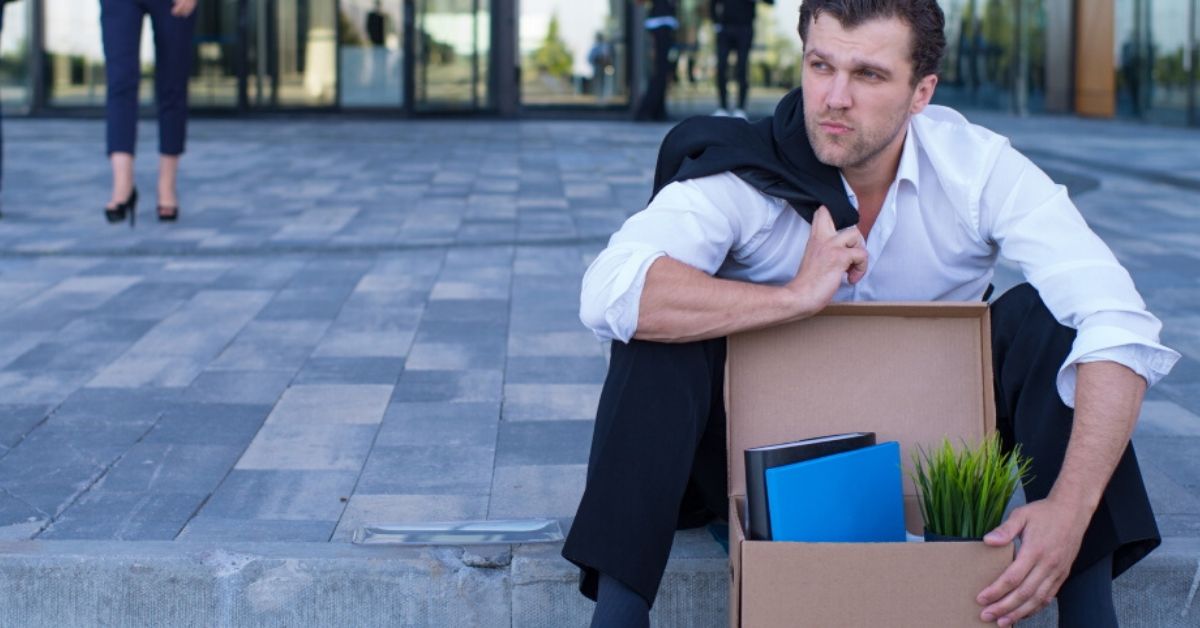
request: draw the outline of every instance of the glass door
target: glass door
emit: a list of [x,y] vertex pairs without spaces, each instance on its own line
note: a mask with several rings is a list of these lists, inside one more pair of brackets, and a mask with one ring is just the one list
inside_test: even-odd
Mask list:
[[582,2],[575,0],[521,0],[520,5],[519,40],[519,60],[521,64],[521,100],[523,105],[599,105],[624,104],[628,102],[627,55],[625,13],[625,2],[621,0]]
[[412,5],[415,11],[413,42],[414,109],[420,112],[469,110],[490,107],[489,72],[491,29],[491,11],[487,0],[415,0]]
[[336,103],[337,18],[336,0],[243,0],[246,4],[246,102],[250,108],[329,107]]
[[404,89],[404,3],[400,0],[341,0],[338,29],[340,36],[339,82],[342,107],[388,107],[397,108],[403,105]]

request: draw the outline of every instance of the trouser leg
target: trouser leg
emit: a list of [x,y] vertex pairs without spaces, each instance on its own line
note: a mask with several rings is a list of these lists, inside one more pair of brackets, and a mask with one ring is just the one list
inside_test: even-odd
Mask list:
[[658,28],[651,31],[654,42],[654,60],[652,76],[636,117],[640,120],[662,120],[666,118],[665,99],[670,61],[669,57],[674,37],[672,28]]
[[740,29],[737,33],[737,56],[736,77],[738,85],[738,108],[744,110],[746,106],[749,87],[749,59],[753,36],[753,30],[751,26],[747,26]]
[[716,78],[719,100],[719,104],[722,109],[728,109],[728,93],[727,89],[728,73],[728,58],[732,48],[731,43],[731,39],[725,27],[716,36],[717,51],[716,64]]
[[598,408],[586,486],[562,555],[583,569],[580,592],[595,600],[598,571],[617,579],[653,604],[678,526],[703,524],[703,513],[727,512],[725,429],[723,386],[725,351],[724,338],[700,342],[671,344],[637,341],[613,344],[611,363]]
[[101,0],[101,14],[102,40],[105,57],[106,87],[106,119],[107,153],[122,152],[131,154],[135,152],[139,80],[140,82],[139,49],[144,9],[134,0]]
[[191,71],[193,52],[193,37],[196,18],[195,12],[185,18],[171,15],[172,0],[151,0],[150,12],[154,33],[156,67],[155,72],[156,101],[158,112],[160,154],[173,156],[183,154],[185,147],[188,99],[188,81]]
[[[1061,402],[1056,386],[1057,372],[1070,351],[1076,332],[1058,323],[1031,286],[1023,284],[1010,290],[991,306],[993,355],[998,429],[1007,448],[1019,444],[1024,453],[1032,458],[1031,479],[1025,487],[1026,499],[1033,501],[1045,498],[1056,480],[1064,459],[1073,419],[1073,410]],[[1161,540],[1131,443],[1125,450],[1107,486],[1085,535],[1071,573],[1076,574],[1112,554],[1112,576],[1116,577],[1158,546]]]

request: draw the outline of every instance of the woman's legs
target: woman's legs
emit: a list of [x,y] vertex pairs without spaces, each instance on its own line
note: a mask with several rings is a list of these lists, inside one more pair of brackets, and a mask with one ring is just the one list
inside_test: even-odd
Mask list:
[[151,0],[150,15],[154,31],[156,67],[155,78],[156,103],[158,111],[160,164],[158,183],[158,206],[178,207],[176,183],[180,157],[185,150],[188,100],[188,79],[191,71],[193,52],[193,38],[196,16],[194,12],[186,17],[178,17],[171,14],[172,1],[168,0]]
[[101,0],[101,21],[107,85],[106,99],[107,149],[113,171],[112,190],[108,207],[112,208],[128,199],[133,189],[133,160],[135,146],[140,72],[138,57],[143,11],[135,0]]

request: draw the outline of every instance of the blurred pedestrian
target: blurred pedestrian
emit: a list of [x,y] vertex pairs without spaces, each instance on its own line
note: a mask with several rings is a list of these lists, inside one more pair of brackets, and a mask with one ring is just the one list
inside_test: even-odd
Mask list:
[[652,35],[654,44],[653,59],[653,70],[649,84],[635,113],[635,119],[641,121],[662,121],[667,119],[665,101],[668,76],[670,69],[670,54],[674,41],[674,34],[679,25],[676,15],[676,0],[648,0],[651,6],[643,27]]
[[186,134],[188,80],[192,63],[196,0],[100,0],[103,44],[106,62],[107,96],[106,101],[107,149],[113,172],[112,196],[104,211],[109,223],[123,222],[127,216],[132,227],[136,218],[137,191],[134,182],[134,160],[140,76],[139,47],[144,16],[149,14],[154,32],[155,64],[155,91],[159,130],[159,166],[157,214],[160,221],[175,221],[180,214],[176,183],[180,157],[184,151]]
[[[756,0],[711,0],[710,11],[716,33],[717,55],[717,84],[719,100],[719,107],[712,115],[721,116],[733,116],[747,119],[745,111],[749,87],[748,76],[749,56],[753,38],[753,26],[756,10]],[[735,75],[738,87],[738,100],[737,107],[731,111],[729,107],[727,90],[728,74],[728,59],[730,52],[736,52],[737,56]]]
[[606,101],[611,93],[611,81],[610,77],[614,61],[614,53],[613,46],[607,42],[603,33],[598,32],[595,36],[595,41],[588,55],[588,60],[592,68],[592,78],[593,90],[600,101]]

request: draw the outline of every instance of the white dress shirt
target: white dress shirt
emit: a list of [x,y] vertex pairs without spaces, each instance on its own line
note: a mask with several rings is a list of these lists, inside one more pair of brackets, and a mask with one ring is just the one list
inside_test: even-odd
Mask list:
[[[1057,389],[1065,404],[1074,407],[1076,365],[1105,359],[1130,367],[1152,385],[1169,372],[1180,355],[1159,343],[1160,321],[1148,312],[1130,277],[1105,244],[1087,226],[1062,185],[1057,185],[1001,136],[969,122],[955,110],[931,105],[910,120],[896,176],[867,240],[868,272],[855,286],[844,280],[833,301],[978,301],[989,284],[999,255],[1017,264],[1059,322],[1078,331],[1074,345],[1058,374]],[[763,194],[730,172],[666,185],[646,209],[630,217],[584,274],[581,298],[581,320],[600,337],[628,341],[635,334],[642,291],[648,267],[663,254],[718,277],[780,286],[795,277],[809,237],[810,227],[786,201]],[[858,202],[847,184],[851,202]]]

